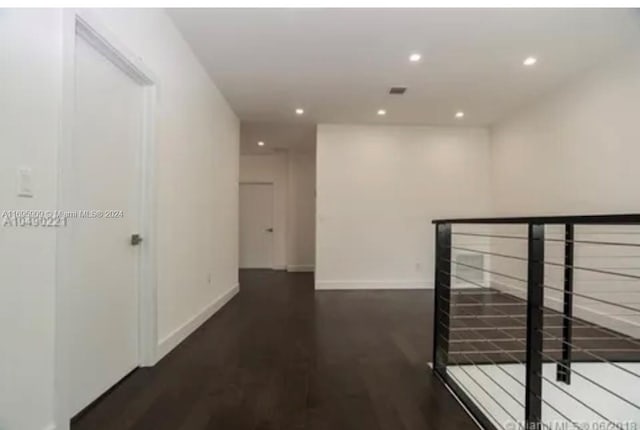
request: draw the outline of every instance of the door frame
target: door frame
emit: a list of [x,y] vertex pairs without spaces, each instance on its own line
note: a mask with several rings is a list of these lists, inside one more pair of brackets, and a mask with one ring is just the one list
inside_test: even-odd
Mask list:
[[[157,283],[155,147],[155,128],[156,78],[140,59],[118,41],[116,37],[96,19],[89,9],[64,9],[62,13],[62,57],[61,136],[58,151],[57,196],[57,210],[69,210],[70,195],[67,175],[73,167],[71,160],[74,130],[76,34],[84,38],[87,42],[140,85],[143,93],[143,113],[142,138],[140,150],[140,205],[139,218],[140,232],[145,240],[139,248],[138,280],[138,366],[153,366],[157,361]],[[71,415],[68,403],[70,391],[68,358],[70,353],[69,306],[69,277],[72,264],[69,232],[63,227],[56,230],[56,249],[55,324],[54,411],[57,430],[69,430]]]
[[[276,216],[277,212],[276,205],[276,183],[273,181],[239,181],[239,188],[243,185],[270,185],[272,188],[272,222],[274,231],[275,233]],[[272,246],[271,253],[272,251],[271,260],[271,270],[277,270],[277,266],[275,263],[276,249],[276,245],[275,234],[273,234]],[[282,237],[285,241],[286,244],[286,237]],[[240,229],[240,224],[237,228]],[[240,192],[240,189],[237,191]],[[238,250],[240,252],[239,247]],[[240,208],[237,209],[240,210]]]

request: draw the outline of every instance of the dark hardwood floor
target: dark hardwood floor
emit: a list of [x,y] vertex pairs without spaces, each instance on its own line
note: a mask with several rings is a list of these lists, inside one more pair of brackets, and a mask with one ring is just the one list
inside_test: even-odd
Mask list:
[[242,271],[240,294],[156,366],[136,371],[73,422],[72,430],[303,430],[362,430],[477,429],[475,425],[444,387],[431,373],[427,366],[431,356],[432,312],[432,291],[374,291],[314,292],[312,274],[263,271]]
[[[452,293],[450,305],[449,323],[450,327],[449,364],[525,363],[526,357],[526,301],[509,294],[494,290],[463,290]],[[605,360],[623,362],[640,362],[640,340],[634,338],[574,316],[572,332],[572,362],[596,362]],[[563,314],[548,308],[544,308],[543,349],[543,362],[561,361],[564,341],[562,331],[564,319]]]

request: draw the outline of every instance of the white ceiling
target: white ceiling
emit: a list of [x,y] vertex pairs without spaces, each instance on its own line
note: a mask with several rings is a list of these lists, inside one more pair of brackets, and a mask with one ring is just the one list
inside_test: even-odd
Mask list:
[[[578,9],[395,9],[172,9],[169,13],[239,117],[246,121],[289,123],[367,123],[488,125],[503,117],[516,108],[551,90],[581,71],[606,61],[609,56],[640,39],[639,14],[630,10]],[[386,93],[392,85],[404,85],[409,88],[405,96],[391,96]],[[529,55],[537,56],[538,64],[526,69],[521,62]],[[409,63],[408,56],[413,52],[421,52],[423,60],[418,64]],[[456,120],[453,115],[458,109],[465,112],[464,120]],[[294,111],[298,106],[305,109],[305,116],[296,117]],[[379,107],[388,110],[385,118],[375,115]]]
[[[279,150],[286,150],[302,152],[311,152],[315,151],[316,139],[316,125],[307,123],[293,124],[242,122],[240,132],[240,152],[243,154],[259,154],[272,153]],[[261,141],[266,144],[261,147],[256,144]]]

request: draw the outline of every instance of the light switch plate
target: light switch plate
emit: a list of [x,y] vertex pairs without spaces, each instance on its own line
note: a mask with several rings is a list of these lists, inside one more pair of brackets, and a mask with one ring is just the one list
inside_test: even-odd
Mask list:
[[33,197],[32,169],[28,167],[20,167],[17,172],[18,176],[18,197]]

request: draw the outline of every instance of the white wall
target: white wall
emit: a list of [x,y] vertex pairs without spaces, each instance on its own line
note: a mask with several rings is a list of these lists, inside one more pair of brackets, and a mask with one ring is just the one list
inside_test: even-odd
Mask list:
[[[187,335],[214,310],[218,298],[227,298],[237,290],[237,219],[239,122],[166,14],[160,10],[92,10],[95,17],[154,73],[158,86],[156,142],[158,281],[158,306],[159,354],[166,353]],[[0,97],[3,101],[0,107],[0,209],[56,209],[57,154],[60,138],[63,55],[62,42],[62,11],[58,9],[43,10],[4,10],[0,12]],[[41,430],[54,425],[55,271],[55,230],[0,227],[0,339],[0,428],[11,430]],[[34,174],[35,196],[32,200],[16,198],[16,167],[20,165],[32,166]],[[57,428],[65,428],[67,423],[61,419]]]
[[[61,16],[58,10],[0,10],[0,211],[18,209],[56,209],[57,149],[59,133],[62,59],[61,54]],[[10,430],[41,430],[53,422],[54,347],[55,257],[55,229],[5,227],[0,225],[0,428]],[[16,167],[22,165],[33,168],[35,198],[16,198]]]
[[99,18],[132,51],[139,54],[158,81],[157,125],[156,144],[157,148],[158,268],[159,333],[161,352],[165,352],[183,337],[191,319],[204,312],[219,298],[237,285],[237,237],[239,122],[166,13],[159,10],[106,9],[99,12]]
[[433,227],[430,221],[434,218],[490,214],[490,169],[488,131],[480,128],[452,128],[383,126],[319,125],[318,130],[317,169],[317,209],[316,288],[424,288],[433,284]]
[[315,253],[316,183],[316,157],[315,152],[301,152],[291,151],[289,155],[289,209],[288,248],[287,271],[313,271],[315,266]]
[[[619,213],[640,213],[639,192],[640,129],[638,123],[640,92],[640,50],[634,50],[574,80],[569,84],[492,128],[492,188],[496,214],[504,215]],[[576,291],[593,296],[640,307],[640,282],[623,282],[619,279],[579,271],[576,275]],[[637,274],[638,259],[629,256],[637,253],[630,249],[576,245],[576,265],[603,268]],[[577,314],[581,317],[607,325],[628,333],[640,335],[638,312],[620,310],[577,298]],[[637,228],[616,229],[618,234],[593,234],[599,232],[613,233],[612,228],[576,228],[577,239],[640,242]],[[495,268],[525,273],[522,267],[516,269],[513,264],[495,259]],[[561,274],[550,269],[548,282],[561,287]],[[554,261],[562,261],[560,250],[547,245],[547,252]],[[511,247],[507,251],[525,253],[525,246],[497,244],[493,247]],[[620,314],[616,322],[601,314]],[[631,230],[636,234],[622,236],[618,233]],[[548,232],[556,237],[562,237],[556,229]],[[560,298],[550,290],[548,298]]]
[[492,128],[492,148],[494,204],[497,213],[513,215],[538,213],[551,214],[614,212],[637,212],[639,208],[636,185],[640,176],[637,161],[640,157],[640,129],[637,125],[640,94],[640,52],[634,52],[585,76]]
[[274,184],[274,269],[286,269],[292,271],[310,271],[314,269],[315,236],[315,153],[307,151],[296,151],[280,150],[274,153],[260,154],[245,154],[240,156],[240,182],[269,182]]

